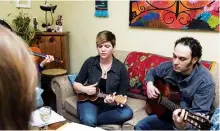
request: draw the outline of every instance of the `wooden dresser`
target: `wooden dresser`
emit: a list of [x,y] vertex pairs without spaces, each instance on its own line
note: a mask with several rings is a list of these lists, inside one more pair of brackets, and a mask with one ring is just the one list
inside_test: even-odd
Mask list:
[[[55,62],[50,62],[52,63],[47,64],[45,69],[58,68],[66,69],[69,74],[70,69],[69,66],[70,61],[69,58],[69,32],[59,32],[61,33],[55,32],[37,32],[35,36],[35,40],[36,40],[33,46],[35,46],[41,49],[41,53],[51,55],[60,59],[63,60],[64,63],[63,64],[59,64]],[[42,59],[40,61],[44,59],[42,57]]]

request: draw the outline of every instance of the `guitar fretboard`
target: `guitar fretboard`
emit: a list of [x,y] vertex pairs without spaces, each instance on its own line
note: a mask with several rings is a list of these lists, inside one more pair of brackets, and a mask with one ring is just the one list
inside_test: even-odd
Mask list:
[[31,52],[32,55],[34,55],[45,58],[46,56],[46,55],[34,52]]
[[[208,117],[206,118],[202,117],[192,113],[188,112],[186,112],[186,121],[190,123],[195,127],[199,129],[209,129],[210,127],[210,120],[209,122]],[[177,109],[180,109],[180,107],[171,101],[169,100],[165,97],[161,96],[161,98],[159,100],[159,104],[161,104],[170,110],[173,111]],[[202,125],[204,126],[201,126]]]
[[180,108],[180,107],[173,103],[173,102],[162,96],[159,102],[159,103],[163,105],[170,110],[173,111]]

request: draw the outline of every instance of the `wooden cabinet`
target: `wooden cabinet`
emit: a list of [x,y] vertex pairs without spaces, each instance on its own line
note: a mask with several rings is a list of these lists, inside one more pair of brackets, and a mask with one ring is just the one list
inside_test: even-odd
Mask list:
[[[70,61],[69,63],[69,32],[63,32],[59,33],[55,32],[37,32],[35,36],[35,38],[36,42],[32,45],[41,49],[41,53],[44,54],[52,55],[57,58],[58,58],[64,62],[63,64],[55,63],[57,62],[52,62],[46,65],[46,69],[57,68],[59,68],[66,69],[69,74],[70,69],[69,66]],[[44,59],[42,58],[39,60],[41,61]]]

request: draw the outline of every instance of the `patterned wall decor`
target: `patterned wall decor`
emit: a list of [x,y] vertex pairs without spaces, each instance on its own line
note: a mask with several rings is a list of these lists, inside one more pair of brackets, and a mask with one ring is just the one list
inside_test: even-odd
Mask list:
[[108,11],[108,1],[106,0],[95,0],[95,16],[98,17],[108,17],[109,16]]
[[130,2],[129,25],[132,26],[142,26],[150,28],[161,28],[178,29],[182,30],[183,29],[198,29],[215,31],[219,31],[219,0],[159,0],[144,0],[146,1],[140,0],[131,0]]

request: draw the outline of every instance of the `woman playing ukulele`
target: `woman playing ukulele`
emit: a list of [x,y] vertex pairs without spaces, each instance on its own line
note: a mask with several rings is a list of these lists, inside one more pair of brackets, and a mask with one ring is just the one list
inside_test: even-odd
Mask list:
[[126,105],[117,105],[114,99],[115,95],[124,95],[129,87],[128,78],[128,74],[125,65],[113,56],[114,48],[115,50],[116,41],[115,36],[112,32],[108,31],[103,31],[98,33],[96,40],[96,44],[98,55],[87,59],[82,66],[80,71],[73,85],[74,90],[78,93],[85,93],[89,95],[93,95],[96,94],[96,88],[99,88],[101,92],[108,94],[103,101],[96,102],[88,101],[78,101],[77,106],[77,110],[79,118],[81,123],[85,125],[95,127],[99,125],[108,124],[121,124],[126,121],[132,119],[133,113],[130,107]]

